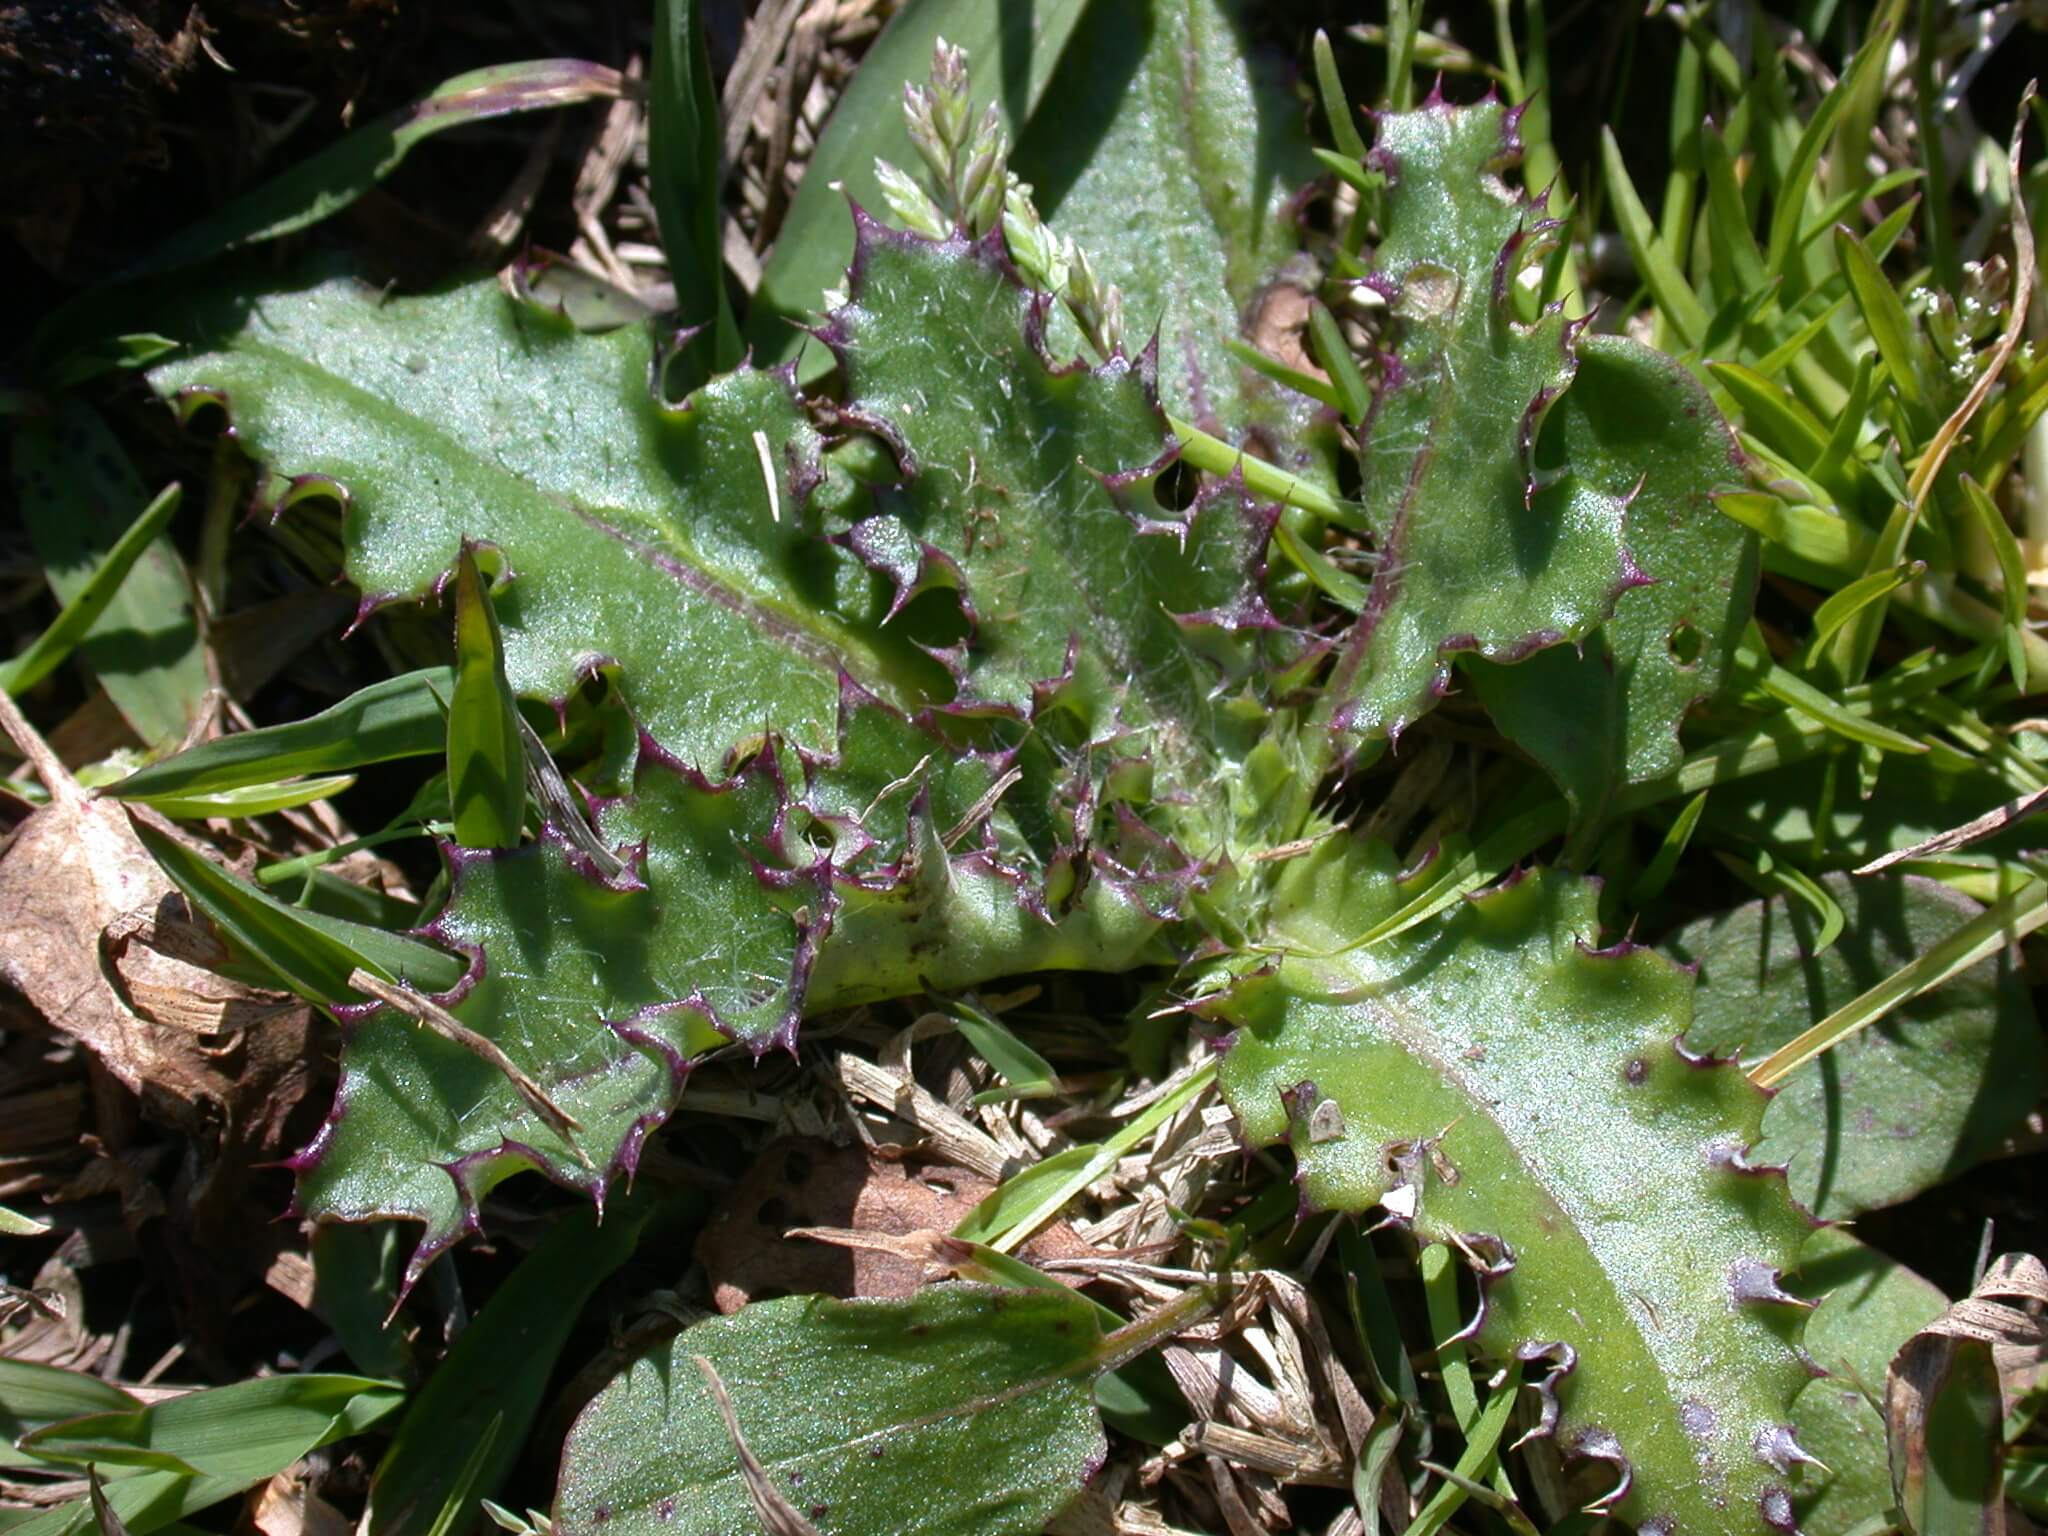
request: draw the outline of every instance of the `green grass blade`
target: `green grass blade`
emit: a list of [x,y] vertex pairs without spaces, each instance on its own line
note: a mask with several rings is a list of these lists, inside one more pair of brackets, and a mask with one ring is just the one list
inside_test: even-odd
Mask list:
[[226,934],[236,947],[279,977],[290,989],[312,1001],[330,1006],[357,1004],[368,1001],[347,982],[358,966],[426,992],[445,992],[461,980],[467,969],[465,961],[420,941],[285,905],[141,818],[132,818],[135,834],[185,896]]
[[[495,1292],[412,1403],[375,1475],[364,1529],[372,1536],[424,1536],[463,1480],[475,1495],[494,1496],[522,1455],[560,1353],[592,1293],[631,1256],[643,1232],[663,1208],[644,1193],[611,1202],[601,1223],[588,1207],[565,1214]],[[487,1454],[471,1467],[475,1447],[496,1420],[501,1427]],[[697,1196],[678,1196],[677,1215],[694,1208]]]
[[232,819],[256,817],[308,804],[336,795],[356,783],[353,775],[334,775],[285,783],[253,785],[206,794],[131,797],[131,803],[146,806],[162,815],[179,820]]
[[1847,917],[1841,906],[1829,892],[1803,870],[1780,862],[1764,850],[1753,862],[1726,852],[1717,852],[1716,857],[1725,867],[1767,899],[1783,894],[1809,908],[1819,920],[1819,929],[1804,953],[1814,957],[1832,948],[1846,927]]
[[391,1384],[351,1375],[296,1374],[259,1378],[176,1397],[139,1409],[96,1414],[50,1425],[24,1438],[22,1447],[45,1459],[84,1464],[131,1466],[224,1480],[246,1486],[266,1478],[323,1443],[358,1433],[402,1406],[405,1393]]
[[1364,947],[1386,941],[1443,911],[1474,890],[1498,877],[1564,829],[1569,816],[1562,802],[1554,802],[1512,818],[1451,859],[1430,885],[1395,912],[1351,941],[1347,947]]
[[713,326],[712,365],[720,371],[732,367],[741,355],[738,330],[726,290],[722,252],[722,163],[719,106],[712,80],[699,0],[655,0],[648,120],[649,179],[663,247],[677,293],[677,306],[685,322]]
[[1171,1092],[1161,1097],[1107,1140],[1097,1145],[1071,1147],[1013,1176],[976,1206],[953,1231],[953,1236],[1006,1252],[1023,1242],[1174,1113],[1213,1084],[1216,1063],[1208,1059]]
[[1240,472],[1247,490],[1257,497],[1278,501],[1282,505],[1300,508],[1338,526],[1361,532],[1367,527],[1361,510],[1338,500],[1311,481],[1297,477],[1176,417],[1168,416],[1168,425],[1180,442],[1181,458],[1194,467],[1219,476]]
[[1991,906],[1909,964],[1825,1018],[1759,1063],[1748,1076],[1763,1088],[1772,1088],[1800,1066],[1818,1057],[1854,1033],[1883,1018],[1895,1008],[1965,970],[1978,961],[2048,923],[2048,885],[2038,879]]
[[[48,413],[19,423],[14,430],[12,468],[20,520],[54,598],[66,605],[82,591],[151,497],[114,433],[93,407],[76,397],[59,400]],[[142,553],[72,655],[99,680],[124,720],[148,749],[165,751],[183,739],[204,710],[211,683],[192,606],[190,580],[169,536],[160,533]]]
[[1854,453],[1867,420],[1874,391],[1874,358],[1866,354],[1859,360],[1846,403],[1830,431],[1822,452],[1810,469],[1811,478],[1845,501],[1854,502],[1857,492]]
[[1388,107],[1396,112],[1409,110],[1413,103],[1413,76],[1423,0],[1388,0],[1386,36],[1388,41]]
[[1707,371],[1740,408],[1740,425],[1801,470],[1819,461],[1826,448],[1826,434],[1819,421],[1794,396],[1763,374],[1735,362],[1707,363]]
[[1891,569],[1871,572],[1854,580],[1833,594],[1814,612],[1812,633],[1801,668],[1810,668],[1817,663],[1824,648],[1836,632],[1867,605],[1885,598],[1903,584],[1920,576],[1926,569],[1925,562],[1914,561]]
[[400,1224],[331,1222],[316,1225],[311,1241],[311,1256],[315,1271],[315,1311],[337,1336],[356,1368],[386,1379],[412,1381],[417,1373],[411,1341],[396,1315],[399,1281],[404,1262]]
[[1373,396],[1343,335],[1333,314],[1318,300],[1310,300],[1310,329],[1318,359],[1331,380],[1347,423],[1355,428],[1362,424],[1372,407]]
[[1849,710],[1825,693],[1782,667],[1773,664],[1761,675],[1760,685],[1770,696],[1817,721],[1848,739],[1883,750],[1910,755],[1925,754],[1928,749],[1924,743]]
[[1765,492],[1734,492],[1715,497],[1716,506],[1726,515],[1752,529],[1767,542],[1766,554],[1781,549],[1792,563],[1790,574],[1830,589],[1854,580],[1868,569],[1876,542],[1868,530],[1820,507],[1790,503]]
[[[1966,502],[1974,516],[1978,527],[1991,547],[2000,573],[2002,614],[2009,629],[2024,630],[2028,617],[2028,586],[2025,559],[2009,524],[1985,490],[1965,474],[1960,481]],[[2027,687],[2027,679],[2023,670],[2014,679],[2014,684],[2023,694]]]
[[[1464,1450],[1454,1469],[1461,1479],[1477,1483],[1496,1463],[1498,1448],[1520,1388],[1520,1362],[1511,1363],[1499,1385],[1489,1394],[1485,1407],[1471,1427]],[[1439,1487],[1408,1529],[1411,1536],[1435,1536],[1467,1500],[1466,1489],[1449,1480]]]
[[1943,55],[1938,38],[1949,13],[1933,0],[1919,0],[1917,24],[1917,46],[1913,52],[1913,103],[1920,157],[1924,160],[1930,193],[1924,204],[1927,247],[1939,286],[1952,293],[1960,287],[1961,272],[1953,226],[1944,123],[1939,113],[1941,94],[1934,72]]
[[1773,378],[1787,370],[1794,360],[1803,354],[1814,338],[1823,332],[1848,300],[1845,294],[1826,305],[1819,314],[1809,319],[1777,346],[1757,359],[1753,365],[1755,373],[1766,378]]
[[1419,1268],[1438,1369],[1453,1418],[1462,1434],[1470,1435],[1479,1419],[1480,1408],[1465,1341],[1468,1319],[1463,1316],[1458,1283],[1459,1263],[1447,1244],[1435,1243],[1423,1248]]
[[426,1529],[425,1536],[446,1536],[462,1527],[463,1517],[468,1515],[478,1482],[504,1427],[504,1415],[500,1412],[493,1416],[475,1440],[458,1476],[448,1490],[440,1511]]
[[17,696],[36,684],[69,657],[109,607],[136,564],[164,530],[181,501],[181,489],[175,482],[159,493],[112,546],[84,584],[64,604],[57,617],[26,650],[0,666],[0,687]]
[[439,132],[508,115],[616,97],[623,87],[617,70],[574,59],[549,59],[494,65],[450,78],[418,101],[365,126],[151,249],[122,276],[129,278],[188,266],[230,250],[266,241],[310,227],[344,209],[393,172],[417,143]]
[[1339,567],[1322,552],[1309,546],[1284,519],[1275,523],[1273,539],[1275,543],[1288,559],[1304,571],[1317,588],[1340,606],[1355,614],[1363,611],[1370,589],[1367,582]]
[[2005,615],[2005,664],[2015,687],[2024,692],[2028,685],[2028,659],[2025,655],[2025,643],[2028,639],[2028,566],[2004,514],[1981,486],[1965,474],[1962,478],[1962,493],[1999,566],[1999,606]]
[[1354,162],[1362,161],[1366,154],[1366,146],[1359,132],[1349,98],[1344,89],[1327,33],[1319,28],[1313,42],[1314,62],[1320,96],[1332,138],[1338,152]]
[[1702,169],[1707,183],[1709,220],[1707,232],[1717,274],[1725,264],[1735,293],[1751,293],[1763,288],[1768,282],[1764,261],[1752,235],[1733,156],[1720,133],[1709,127],[1700,134]]
[[12,1460],[11,1445],[26,1434],[43,1426],[94,1414],[127,1412],[140,1407],[138,1399],[90,1374],[30,1361],[0,1357],[0,1441],[0,1460]]
[[455,642],[456,666],[448,720],[448,775],[456,841],[468,848],[510,848],[521,840],[526,804],[525,751],[516,704],[505,675],[502,642],[491,598],[475,562],[473,549],[465,547],[459,559],[456,586]]
[[453,669],[436,668],[402,674],[368,686],[326,710],[301,721],[221,737],[136,771],[103,792],[120,800],[203,795],[271,783],[296,775],[334,773],[401,758],[439,754],[447,746],[446,700],[453,687]]
[[1855,76],[1850,73],[1839,79],[1807,122],[1782,179],[1773,189],[1773,210],[1767,245],[1767,270],[1770,276],[1782,279],[1791,275],[1790,264],[1807,210],[1808,194],[1821,157],[1840,112],[1849,101]]
[[1377,194],[1384,186],[1384,176],[1369,169],[1358,161],[1319,146],[1310,151],[1321,165],[1364,196]]
[[1627,893],[1629,908],[1640,911],[1656,899],[1668,885],[1680,859],[1686,850],[1706,805],[1709,792],[1702,790],[1686,802],[1667,830],[1656,853]]
[[952,1000],[946,1010],[958,1031],[979,1056],[1001,1077],[1008,1090],[977,1095],[976,1102],[992,1102],[1021,1097],[1044,1097],[1057,1091],[1058,1075],[1042,1057],[1016,1036],[1002,1020],[966,997]]
[[1649,289],[1661,316],[1669,321],[1678,338],[1688,350],[1697,346],[1709,328],[1710,318],[1663,243],[1629,177],[1611,127],[1602,129],[1602,161],[1617,223],[1641,277]]
[[1337,391],[1330,383],[1288,366],[1248,343],[1236,338],[1227,338],[1222,345],[1233,357],[1262,376],[1286,388],[1301,394],[1336,412],[1344,411],[1344,403]]
[[1920,411],[1926,403],[1919,371],[1917,337],[1895,289],[1868,248],[1847,227],[1837,225],[1833,237],[1840,263],[1865,324],[1899,398],[1912,411]]
[[[1830,645],[1821,673],[1830,683],[1859,684],[1866,675],[1882,630],[1885,611],[1881,605],[1861,609],[1837,632]],[[1866,568],[1873,573],[1894,568],[1902,561],[1914,520],[1912,507],[1901,501],[1893,509],[1880,536],[1871,547]]]

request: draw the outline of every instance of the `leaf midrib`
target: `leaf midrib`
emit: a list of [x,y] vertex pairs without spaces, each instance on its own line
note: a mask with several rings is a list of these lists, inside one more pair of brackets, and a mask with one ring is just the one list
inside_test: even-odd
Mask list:
[[[588,507],[573,497],[553,495],[488,459],[445,430],[382,394],[263,338],[244,332],[222,356],[248,355],[309,381],[315,393],[324,388],[345,400],[368,407],[386,431],[424,443],[506,491],[505,501],[571,515],[640,553],[644,550],[628,527],[646,528],[661,535],[662,552],[699,578],[671,577],[696,597],[744,619],[775,642],[804,654],[802,644],[775,632],[781,627],[814,643],[817,649],[804,658],[818,665],[828,656],[876,696],[901,702],[903,693],[873,650],[854,632],[832,621],[817,610],[714,569],[699,550],[684,539],[674,519],[632,514],[619,518],[620,509]],[[344,555],[344,568],[359,587],[363,586],[354,567],[362,542],[350,541]],[[353,500],[357,489],[343,482]]]

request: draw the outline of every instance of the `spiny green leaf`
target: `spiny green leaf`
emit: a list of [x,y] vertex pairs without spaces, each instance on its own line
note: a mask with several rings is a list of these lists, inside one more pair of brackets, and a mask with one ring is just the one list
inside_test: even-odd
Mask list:
[[1693,705],[1719,692],[1750,614],[1757,575],[1757,540],[1714,508],[1712,491],[1741,481],[1739,454],[1703,389],[1675,361],[1619,338],[1590,338],[1580,345],[1577,375],[1545,425],[1537,459],[1626,502],[1628,552],[1651,583],[1622,593],[1611,617],[1581,651],[1552,646],[1511,667],[1476,659],[1461,664],[1498,725],[1551,773],[1581,819],[1598,820],[1618,789],[1668,775],[1680,761],[1679,725]]
[[906,1303],[795,1298],[751,1305],[732,1317],[700,1323],[614,1381],[581,1416],[567,1443],[553,1517],[563,1536],[722,1536],[756,1525],[732,1444],[692,1360],[709,1359],[730,1393],[740,1433],[778,1491],[824,1536],[1033,1536],[1074,1497],[1106,1449],[1089,1391],[1103,1345],[1094,1305],[1074,1293],[954,1285],[921,1292]]
[[1945,1311],[1948,1298],[1920,1276],[1836,1226],[1817,1230],[1805,1243],[1793,1289],[1818,1303],[1804,1333],[1803,1346],[1828,1376],[1807,1384],[1795,1404],[1793,1418],[1801,1444],[1825,1466],[1796,1500],[1799,1526],[1809,1536],[1843,1536],[1892,1504],[1883,1410],[1886,1374],[1894,1354],[1916,1332]]
[[833,741],[841,664],[883,697],[900,697],[895,665],[858,640],[836,612],[831,561],[816,557],[816,515],[802,493],[817,475],[818,439],[781,374],[743,371],[715,381],[678,409],[649,392],[655,355],[642,329],[581,336],[559,315],[509,299],[490,283],[389,303],[345,278],[269,296],[258,309],[202,310],[193,321],[214,347],[155,370],[152,381],[191,410],[222,403],[245,441],[296,485],[326,483],[347,495],[347,572],[372,606],[437,593],[466,540],[496,547],[507,567],[498,601],[508,681],[520,696],[563,699],[593,670],[616,667],[628,707],[670,753],[716,776],[730,747],[763,726],[761,679],[774,678],[773,723],[798,745],[827,750]]
[[[1061,373],[1033,351],[1033,299],[979,251],[884,236],[867,252],[836,331],[857,396],[845,419],[884,434],[915,472],[901,492],[875,492],[842,475],[818,497],[818,438],[783,374],[742,372],[711,382],[678,409],[648,394],[648,341],[628,331],[586,338],[487,286],[380,306],[346,283],[281,296],[213,351],[159,371],[158,386],[230,408],[244,441],[285,468],[332,477],[348,495],[348,569],[380,598],[433,593],[466,545],[490,543],[506,571],[495,603],[511,687],[560,701],[591,668],[608,668],[643,734],[636,796],[587,830],[575,806],[554,808],[539,846],[462,859],[437,936],[483,958],[445,1005],[584,1127],[589,1167],[490,1064],[388,1012],[353,1026],[336,1117],[299,1162],[307,1210],[341,1216],[406,1215],[427,1225],[411,1274],[462,1230],[496,1180],[533,1165],[595,1195],[675,1102],[684,1062],[730,1035],[760,1048],[791,1039],[815,964],[818,1007],[1054,965],[1117,968],[1164,955],[1155,937],[1201,877],[1199,864],[1140,819],[1165,788],[1216,771],[1204,747],[1215,669],[1247,677],[1244,637],[1265,621],[1254,585],[1267,517],[1235,497],[1213,496],[1182,517],[1161,506],[1152,486],[1170,451],[1156,403],[1130,363]],[[931,578],[974,607],[974,629],[936,668],[922,651],[914,588]],[[906,716],[937,702],[996,750],[963,755],[941,727]],[[410,748],[429,728],[408,694],[391,735]],[[929,337],[955,341],[962,371],[947,379],[930,368]],[[1099,590],[1102,622],[1084,621],[1071,598]]]
[[1392,174],[1377,277],[1396,325],[1396,357],[1387,361],[1363,448],[1364,501],[1381,561],[1363,614],[1348,636],[1329,684],[1328,705],[1336,730],[1370,738],[1395,735],[1429,709],[1448,686],[1452,660],[1462,653],[1505,662],[1584,634],[1608,615],[1620,594],[1645,580],[1624,548],[1625,492],[1542,472],[1535,452],[1544,417],[1575,375],[1571,326],[1553,309],[1526,326],[1516,318],[1511,288],[1540,238],[1541,211],[1504,186],[1500,177],[1520,159],[1511,117],[1495,104],[1456,110],[1434,100],[1415,113],[1382,117],[1374,153]]
[[[1015,172],[1033,186],[1042,214],[1093,256],[1105,277],[1123,289],[1125,313],[1135,339],[1157,332],[1160,389],[1173,411],[1236,440],[1256,424],[1284,443],[1302,442],[1309,415],[1304,403],[1253,379],[1223,347],[1297,243],[1286,209],[1299,187],[1317,174],[1302,128],[1301,104],[1261,68],[1246,33],[1254,8],[1231,0],[1176,0],[1173,4],[1087,7],[1047,92],[1062,110],[1037,113],[1012,156]],[[1314,461],[1299,458],[1287,467],[1302,470]]]
[[1776,1277],[1793,1263],[1807,1225],[1778,1179],[1748,1159],[1766,1101],[1733,1066],[1682,1056],[1671,1043],[1689,1022],[1689,979],[1661,957],[1632,947],[1594,951],[1596,890],[1552,871],[1528,874],[1382,944],[1317,960],[1408,896],[1385,849],[1334,842],[1290,866],[1275,895],[1274,934],[1295,952],[1267,970],[1247,972],[1212,1010],[1236,1028],[1221,1074],[1224,1090],[1252,1142],[1290,1141],[1309,1206],[1383,1210],[1430,1241],[1453,1243],[1483,1274],[1478,1343],[1496,1358],[1549,1359],[1560,1446],[1615,1463],[1617,1512],[1640,1525],[1730,1533],[1784,1527],[1796,1455],[1783,1427],[1804,1371],[1787,1340],[1792,1320]]
[[897,606],[938,585],[954,591],[970,630],[950,660],[960,684],[954,711],[1058,713],[1107,751],[1133,728],[1158,733],[1141,750],[1182,783],[1204,767],[1201,743],[1222,738],[1212,697],[1217,661],[1241,676],[1249,637],[1272,623],[1257,585],[1271,515],[1232,495],[1213,495],[1178,513],[1159,501],[1156,478],[1172,455],[1145,363],[1118,356],[1097,367],[1057,367],[1040,351],[1040,303],[1005,277],[991,250],[891,234],[864,220],[853,300],[826,333],[841,353],[854,409],[888,435],[910,478],[900,495],[879,499],[880,516],[855,525],[846,541],[894,585]]
[[767,1041],[789,1036],[826,897],[815,876],[781,892],[758,878],[748,851],[767,849],[782,800],[769,759],[722,785],[711,785],[649,754],[632,799],[610,809],[598,833],[607,847],[649,844],[624,877],[609,883],[556,834],[514,851],[451,851],[456,887],[433,935],[474,958],[472,973],[439,999],[463,1024],[495,1040],[582,1129],[591,1168],[492,1065],[387,1008],[353,1024],[342,1083],[328,1124],[296,1161],[303,1207],[347,1220],[406,1215],[427,1225],[407,1270],[407,1285],[472,1222],[484,1193],[511,1173],[537,1166],[562,1183],[601,1196],[614,1172],[632,1172],[645,1135],[673,1106],[687,1061],[733,1034]]

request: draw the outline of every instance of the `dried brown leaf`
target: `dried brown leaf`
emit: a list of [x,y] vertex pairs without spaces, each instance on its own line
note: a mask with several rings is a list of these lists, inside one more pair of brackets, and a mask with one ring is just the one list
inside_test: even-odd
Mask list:
[[305,1465],[301,1462],[275,1475],[252,1499],[250,1522],[262,1536],[350,1536],[352,1524],[339,1510],[318,1495],[307,1483]]
[[[750,1301],[791,1294],[905,1298],[916,1292],[924,1266],[922,1251],[903,1247],[896,1240],[952,1230],[994,1186],[972,1170],[939,1163],[909,1164],[885,1160],[858,1146],[839,1147],[818,1138],[782,1138],[764,1145],[745,1178],[721,1201],[697,1247],[720,1312],[732,1313]],[[1037,1260],[1084,1257],[1094,1252],[1067,1227],[1055,1223],[1023,1247],[1023,1256]],[[860,1247],[844,1240],[831,1245],[796,1239],[791,1229],[826,1228],[871,1239]]]
[[51,798],[22,823],[0,856],[0,930],[9,936],[0,954],[0,977],[29,1000],[51,1027],[80,1042],[155,1115],[188,1132],[226,1125],[237,1138],[275,1128],[303,1096],[308,1013],[302,1006],[215,977],[193,963],[211,944],[186,914],[182,900],[134,835],[120,805],[92,800],[9,700],[0,697],[0,726],[35,768]]

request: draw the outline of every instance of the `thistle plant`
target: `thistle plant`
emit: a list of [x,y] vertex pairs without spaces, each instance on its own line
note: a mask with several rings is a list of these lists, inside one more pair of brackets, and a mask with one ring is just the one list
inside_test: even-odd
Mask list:
[[[382,681],[321,716],[221,738],[149,763],[108,792],[145,808],[410,757],[445,763],[442,897],[402,932],[284,901],[143,819],[135,829],[231,956],[329,1011],[344,1031],[335,1103],[293,1165],[301,1217],[410,1223],[401,1299],[523,1172],[613,1207],[704,1064],[804,1055],[821,1017],[1043,973],[1123,978],[1180,1063],[1160,1115],[1218,1099],[1241,1142],[1294,1181],[1265,1215],[1174,1219],[1224,1258],[1177,1301],[1128,1319],[1047,1279],[1010,1251],[1129,1148],[1111,1140],[1025,1169],[954,1231],[888,1239],[952,1283],[888,1303],[787,1297],[679,1333],[598,1394],[567,1439],[553,1532],[1037,1532],[1103,1460],[1103,1413],[1199,1415],[1143,1363],[1176,1332],[1277,1278],[1240,1257],[1306,1223],[1366,1252],[1362,1217],[1414,1247],[1459,1459],[1422,1508],[1432,1531],[1468,1499],[1527,1530],[1509,1446],[1549,1441],[1582,1510],[1655,1534],[1792,1531],[1829,1471],[1802,1443],[1802,1252],[1815,1224],[1776,1161],[1769,1073],[1739,1059],[1729,986],[1792,987],[1760,911],[1652,948],[1634,934],[1717,795],[1805,765],[1868,782],[1932,747],[1880,712],[1929,707],[1941,679],[2031,671],[2007,525],[1975,480],[1941,480],[1932,533],[1901,517],[1833,540],[1777,490],[1917,508],[1880,450],[1815,435],[1761,363],[1715,365],[1606,334],[1572,311],[1572,233],[1523,177],[1528,107],[1427,97],[1375,115],[1368,149],[1325,73],[1330,175],[1357,199],[1304,293],[1300,368],[1233,338],[1214,399],[1292,403],[1199,430],[1162,391],[1160,333],[1114,283],[1145,255],[1055,232],[995,104],[975,111],[967,51],[941,40],[901,112],[923,179],[876,158],[891,226],[855,205],[852,262],[807,332],[831,371],[745,364],[671,397],[673,337],[636,324],[589,331],[515,283],[392,296],[334,274],[194,298],[149,385],[185,422],[221,422],[258,465],[273,518],[331,499],[360,625],[416,611],[452,626],[451,662]],[[1986,258],[1925,301],[1886,367],[1902,431],[1958,409],[2007,333],[2015,274]],[[1982,643],[1963,663],[1911,657],[1873,679],[1875,605],[1904,588],[1908,541],[1949,535],[1975,517],[2005,607],[1962,593],[1923,605]],[[1764,850],[1740,872],[1823,927],[1795,981],[1870,1022],[1881,909]],[[1514,750],[1491,806],[1398,849],[1415,747],[1435,732]],[[1369,1509],[1411,1419],[1364,1329],[1374,1396],[1343,1455]],[[1844,575],[1798,654],[1767,646],[1757,613],[1760,570]],[[1912,923],[1987,924],[1941,963],[1988,965],[1999,923],[1914,885]],[[2013,1046],[1999,979],[1982,978],[1981,1060]],[[1231,445],[1308,415],[1289,468]],[[1754,295],[1711,319],[1753,351],[1767,311]],[[2041,404],[2006,385],[1992,436]],[[2038,793],[2039,766],[2009,750],[2000,772]],[[928,1468],[943,1456],[961,1485],[932,1498]],[[1945,728],[1992,737],[1960,704]],[[1817,962],[1850,929],[1840,974]]]

